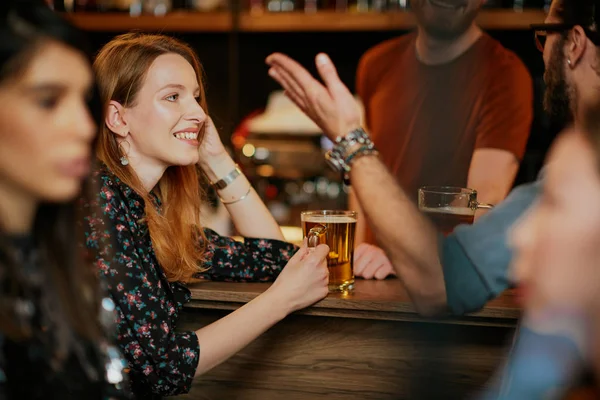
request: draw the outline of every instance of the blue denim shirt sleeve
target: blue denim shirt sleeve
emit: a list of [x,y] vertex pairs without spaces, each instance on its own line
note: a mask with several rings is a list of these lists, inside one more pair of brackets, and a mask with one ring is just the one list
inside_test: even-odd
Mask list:
[[569,389],[575,385],[581,376],[586,364],[585,358],[576,339],[564,332],[547,332],[539,331],[534,327],[527,326],[526,321],[518,332],[517,337],[506,364],[503,368],[499,370],[492,384],[482,394],[477,397],[478,400],[521,400],[544,399],[562,399]]
[[452,314],[459,315],[479,310],[491,299],[497,296],[510,286],[508,270],[512,254],[507,242],[507,235],[511,227],[525,212],[534,202],[537,197],[541,192],[541,180],[534,183],[520,186],[514,189],[508,197],[500,204],[484,215],[474,225],[464,225],[457,227],[453,233],[447,237],[440,240],[440,249],[447,295],[448,306]]

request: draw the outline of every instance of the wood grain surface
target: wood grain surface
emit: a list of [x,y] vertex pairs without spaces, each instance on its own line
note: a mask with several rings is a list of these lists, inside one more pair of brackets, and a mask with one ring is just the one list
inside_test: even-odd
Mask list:
[[[293,315],[279,323],[230,360],[196,380],[191,393],[178,398],[185,399],[337,400],[350,399],[462,399],[482,388],[490,378],[492,373],[502,360],[513,329],[507,328],[400,321],[393,321],[299,315]],[[187,309],[182,318],[179,329],[197,329],[226,315],[227,311]]]
[[[482,389],[503,360],[520,313],[513,293],[509,291],[490,303],[482,311],[464,317],[433,320],[424,319],[416,313],[405,290],[398,278],[382,281],[357,280],[355,291],[350,294],[332,294],[312,307],[289,316],[225,363],[196,380],[191,392],[179,399],[317,400],[374,399],[463,399]],[[186,307],[178,326],[179,330],[196,330],[217,320],[251,300],[268,288],[270,284],[257,284],[203,282],[190,286],[193,299]]]

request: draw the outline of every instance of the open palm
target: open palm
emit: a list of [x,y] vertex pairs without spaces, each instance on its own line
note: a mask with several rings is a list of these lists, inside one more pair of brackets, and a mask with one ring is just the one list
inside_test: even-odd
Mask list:
[[266,62],[270,66],[269,75],[283,86],[287,96],[309,117],[319,126],[330,139],[334,140],[338,137],[347,135],[351,131],[360,127],[361,117],[361,112],[353,96],[346,86],[340,80],[335,67],[328,56],[320,53],[316,58],[316,64],[320,75],[324,82],[325,86],[313,77],[307,70],[294,60],[282,53],[274,53],[267,58]]

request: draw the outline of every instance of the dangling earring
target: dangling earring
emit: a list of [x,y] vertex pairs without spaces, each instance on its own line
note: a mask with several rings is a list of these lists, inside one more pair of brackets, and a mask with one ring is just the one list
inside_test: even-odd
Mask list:
[[129,163],[129,161],[127,157],[127,153],[123,150],[122,145],[122,143],[128,143],[124,140],[118,144],[120,150],[122,154],[121,158],[120,156],[120,161],[123,166],[127,166]]

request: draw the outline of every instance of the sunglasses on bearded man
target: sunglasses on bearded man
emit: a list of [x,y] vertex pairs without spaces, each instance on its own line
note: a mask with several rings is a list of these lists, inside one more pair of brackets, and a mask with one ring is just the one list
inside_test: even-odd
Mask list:
[[[529,26],[534,32],[535,40],[537,49],[541,52],[543,52],[547,36],[554,33],[564,33],[574,28],[578,24],[550,23],[546,23],[542,24],[533,24]],[[597,46],[600,46],[600,35],[597,31],[593,31],[587,28],[582,28],[588,39]]]

